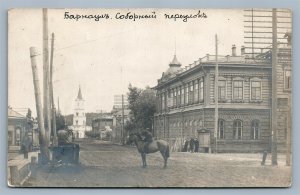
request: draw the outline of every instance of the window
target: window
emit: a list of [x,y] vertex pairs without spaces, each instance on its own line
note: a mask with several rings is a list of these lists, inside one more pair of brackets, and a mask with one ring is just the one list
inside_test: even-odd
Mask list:
[[253,120],[251,124],[251,139],[255,139],[255,140],[259,139],[259,121],[257,120]]
[[78,120],[76,120],[76,125],[78,125]]
[[165,108],[165,96],[166,95],[162,94],[162,110],[166,109]]
[[173,106],[175,106],[176,108],[177,104],[177,89],[176,88],[172,90],[173,92]]
[[284,89],[291,89],[291,70],[287,69],[285,69],[284,74]]
[[261,82],[257,81],[252,81],[251,84],[251,99],[254,100],[260,100],[261,98]]
[[235,120],[233,124],[233,138],[236,139],[242,139],[242,130],[243,126],[242,125],[242,121],[240,120]]
[[188,83],[185,88],[185,93],[186,97],[185,98],[185,104],[188,104],[189,94]]
[[204,89],[203,85],[204,83],[202,79],[199,83],[199,101],[201,101],[202,103],[203,99],[204,95],[203,96]]
[[224,80],[222,80],[218,82],[218,96],[219,100],[223,100],[226,99],[226,81]]
[[218,138],[220,139],[224,139],[225,137],[225,121],[223,119],[219,119],[218,124]]
[[188,103],[191,104],[193,103],[193,97],[194,99],[193,93],[194,89],[193,82],[190,82],[189,85],[189,98]]
[[16,136],[15,134],[16,143],[15,144],[19,146],[21,143],[21,130],[22,129],[18,128],[15,130]]
[[78,114],[80,113],[76,112],[76,116],[80,115]]
[[198,80],[196,80],[195,83],[194,97],[194,102],[198,102],[198,95],[199,91],[198,93],[199,87]]
[[181,95],[181,90],[179,86],[177,89],[177,106],[180,106],[181,97],[180,93]]
[[186,92],[184,90],[184,86],[182,86],[181,89],[181,105],[184,105],[185,102],[184,101],[185,96],[184,98],[185,94],[184,92]]
[[242,100],[243,98],[243,81],[233,81],[233,99],[236,100]]

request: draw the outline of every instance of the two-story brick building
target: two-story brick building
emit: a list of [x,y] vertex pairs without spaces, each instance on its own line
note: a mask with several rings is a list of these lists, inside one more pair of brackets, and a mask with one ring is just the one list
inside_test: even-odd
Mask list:
[[[180,64],[175,55],[167,70],[162,75],[155,88],[157,91],[157,111],[154,116],[154,134],[156,137],[168,140],[171,144],[174,150],[180,150],[184,139],[194,138],[197,137],[200,142],[200,151],[215,151],[217,140],[217,152],[258,152],[270,149],[271,133],[271,78],[272,69],[270,51],[263,53],[252,60],[244,54],[245,48],[241,47],[241,55],[237,56],[235,44],[232,46],[232,55],[222,56],[218,56],[219,68],[218,95],[218,124],[217,139],[214,139],[215,103],[214,97],[215,79],[215,56],[207,54],[204,58],[200,58],[192,64],[184,67]],[[287,113],[290,112],[288,102],[288,98],[290,98],[291,50],[290,46],[283,45],[279,47],[277,75],[278,105],[278,142],[279,150],[284,150],[286,144],[287,120]]]

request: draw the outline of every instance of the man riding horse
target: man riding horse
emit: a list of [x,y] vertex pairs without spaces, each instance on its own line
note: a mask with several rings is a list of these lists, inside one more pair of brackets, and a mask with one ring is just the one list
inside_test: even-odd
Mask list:
[[153,141],[153,137],[150,131],[149,132],[149,128],[146,128],[148,129],[142,131],[141,134],[142,138],[143,136],[143,141],[145,142],[144,149],[145,153],[148,153],[149,146]]

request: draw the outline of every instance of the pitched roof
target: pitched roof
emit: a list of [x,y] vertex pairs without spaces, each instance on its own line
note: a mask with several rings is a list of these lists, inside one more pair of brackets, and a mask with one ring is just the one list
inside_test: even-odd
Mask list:
[[82,100],[83,98],[82,99],[81,87],[79,85],[79,89],[77,99],[78,99]]
[[172,65],[176,65],[180,66],[181,64],[177,59],[176,54],[175,54],[171,63],[169,64]]
[[15,111],[10,108],[8,108],[8,117],[13,118],[26,118],[26,116],[24,116],[21,114]]

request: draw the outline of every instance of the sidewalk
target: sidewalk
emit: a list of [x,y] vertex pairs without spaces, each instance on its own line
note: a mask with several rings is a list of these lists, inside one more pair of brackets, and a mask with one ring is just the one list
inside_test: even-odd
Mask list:
[[[192,155],[210,155],[215,158],[220,160],[229,161],[256,161],[260,165],[261,162],[263,157],[263,153],[216,153],[218,154],[210,153],[194,153],[186,152],[182,152],[180,153],[184,153]],[[286,166],[286,155],[282,153],[278,154],[277,155],[277,160],[278,166]],[[272,154],[268,152],[267,157],[265,163],[266,167],[267,166],[272,164]]]
[[8,153],[7,160],[7,180],[9,185],[13,185],[11,183],[11,172],[10,167],[14,167],[15,166],[19,172],[21,172],[23,173],[18,175],[20,175],[20,183],[27,175],[24,178],[23,172],[27,171],[21,170],[25,168],[26,169],[28,169],[29,165],[31,161],[31,157],[35,157],[38,158],[38,155],[39,151],[34,151],[36,152],[29,152],[28,155],[28,159],[26,159],[24,158],[24,154],[16,153]]

